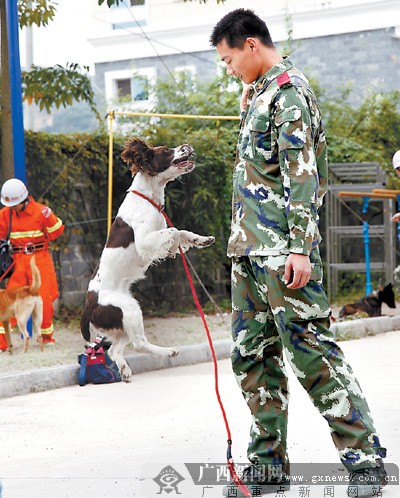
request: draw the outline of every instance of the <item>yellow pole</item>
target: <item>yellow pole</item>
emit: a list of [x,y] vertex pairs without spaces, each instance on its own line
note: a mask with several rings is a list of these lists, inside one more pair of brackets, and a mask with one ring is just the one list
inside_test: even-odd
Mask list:
[[383,199],[387,198],[391,198],[392,199],[396,198],[396,195],[388,193],[365,192],[356,192],[342,191],[338,193],[339,197],[362,197],[379,198]]
[[107,227],[107,235],[109,234],[111,226],[112,218],[112,199],[113,177],[113,128],[114,112],[111,112],[108,114],[109,118],[109,149],[108,172],[108,204]]
[[212,120],[238,120],[241,118],[238,116],[228,116],[224,115],[220,116],[206,115],[191,115],[173,114],[155,113],[135,112],[131,112],[113,111],[114,115],[134,116],[153,117],[169,118],[184,119],[189,119]]
[[396,195],[400,194],[400,190],[381,189],[380,189],[373,189],[373,192],[377,193],[381,193],[396,194]]

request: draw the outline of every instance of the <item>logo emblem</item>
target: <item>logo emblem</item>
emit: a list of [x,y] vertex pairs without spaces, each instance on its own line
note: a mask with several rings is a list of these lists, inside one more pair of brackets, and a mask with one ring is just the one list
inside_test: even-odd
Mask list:
[[184,480],[184,479],[174,468],[170,466],[165,466],[160,472],[153,480],[160,486],[160,491],[156,494],[160,494],[164,491],[169,494],[173,491],[177,494],[182,494],[178,490],[177,486],[180,482]]

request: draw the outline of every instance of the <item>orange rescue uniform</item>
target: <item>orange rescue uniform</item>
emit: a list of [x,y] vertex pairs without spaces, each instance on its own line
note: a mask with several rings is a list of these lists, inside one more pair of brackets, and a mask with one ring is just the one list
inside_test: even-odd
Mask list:
[[[43,319],[41,329],[43,343],[56,342],[53,338],[53,317],[54,313],[53,302],[58,296],[58,288],[56,275],[52,258],[48,250],[48,243],[61,235],[64,231],[64,226],[61,221],[48,206],[37,202],[29,195],[29,201],[24,209],[18,212],[12,211],[12,217],[10,238],[14,251],[13,257],[15,262],[14,272],[8,281],[6,288],[10,289],[31,284],[32,278],[30,264],[30,259],[34,253],[41,278],[41,285],[39,293],[43,301]],[[0,210],[0,239],[6,239],[9,229],[10,207],[5,207]],[[3,329],[0,322],[0,350],[6,350],[8,346]]]

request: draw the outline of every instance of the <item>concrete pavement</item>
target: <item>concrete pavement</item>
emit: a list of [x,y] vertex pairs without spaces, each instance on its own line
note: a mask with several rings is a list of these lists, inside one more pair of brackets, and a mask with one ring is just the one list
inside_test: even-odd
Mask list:
[[[185,498],[220,497],[225,460],[226,432],[215,394],[213,368],[210,362],[137,374],[130,384],[74,386],[27,395],[16,396],[0,400],[2,425],[0,451],[0,477],[3,482],[3,498],[58,498],[82,496],[86,498],[107,498],[150,497],[180,494]],[[382,442],[389,449],[386,462],[399,464],[400,460],[400,431],[399,371],[400,331],[340,343],[360,382],[367,398]],[[314,407],[292,373],[288,371],[291,391],[288,444],[292,465],[304,463],[338,463],[337,453],[331,441],[327,424]],[[247,464],[246,451],[251,416],[232,375],[229,359],[219,361],[220,391],[232,432],[234,458],[237,465]],[[314,484],[308,481],[276,496],[320,498],[327,496],[346,497],[346,485]],[[195,468],[205,472],[219,470],[221,479],[203,485],[195,485],[184,463],[199,463]],[[400,497],[399,486],[390,485],[383,490],[383,498]]]

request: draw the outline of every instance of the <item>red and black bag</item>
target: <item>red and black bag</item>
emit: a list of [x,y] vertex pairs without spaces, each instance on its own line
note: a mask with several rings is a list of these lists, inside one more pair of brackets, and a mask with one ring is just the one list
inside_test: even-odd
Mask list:
[[86,352],[78,356],[78,361],[80,365],[80,368],[78,376],[78,382],[81,387],[89,383],[97,384],[108,383],[112,383],[121,381],[121,376],[117,364],[112,360],[107,351],[107,341],[102,337],[98,336],[93,344],[86,346]]

